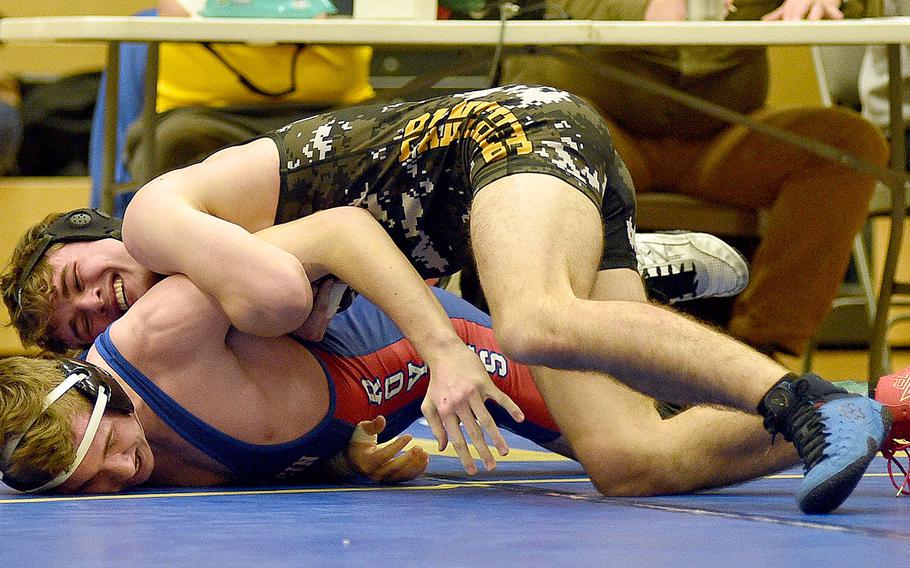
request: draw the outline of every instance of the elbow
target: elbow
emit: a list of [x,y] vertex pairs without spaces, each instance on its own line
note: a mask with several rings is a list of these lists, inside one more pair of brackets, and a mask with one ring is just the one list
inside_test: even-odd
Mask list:
[[240,305],[228,306],[226,311],[233,327],[243,333],[263,337],[275,337],[288,334],[301,327],[306,318],[300,315],[301,312],[294,309],[263,310],[256,307],[249,307]]
[[226,314],[234,327],[241,332],[262,337],[274,337],[290,333],[299,328],[307,318],[310,312],[311,304],[303,302],[276,302],[273,308],[263,306],[261,302],[252,303],[250,302],[236,301],[224,306]]
[[296,271],[292,269],[280,276],[274,274],[258,279],[249,289],[238,291],[222,301],[226,314],[235,328],[242,332],[260,336],[272,337],[287,334],[297,329],[306,321],[313,307],[313,298],[311,286],[301,266],[297,263]]

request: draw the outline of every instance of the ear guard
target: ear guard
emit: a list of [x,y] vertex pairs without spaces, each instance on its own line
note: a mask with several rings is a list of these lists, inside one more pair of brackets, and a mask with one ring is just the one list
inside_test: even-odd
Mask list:
[[83,208],[71,211],[65,214],[41,233],[38,240],[38,245],[26,264],[24,269],[17,282],[16,303],[21,306],[21,298],[22,290],[37,264],[51,246],[57,243],[84,241],[93,241],[108,238],[122,240],[122,221],[96,209]]

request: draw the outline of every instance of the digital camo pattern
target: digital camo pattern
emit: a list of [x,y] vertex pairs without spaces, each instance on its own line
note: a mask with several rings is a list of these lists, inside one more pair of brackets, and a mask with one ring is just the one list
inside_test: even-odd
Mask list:
[[544,173],[556,176],[582,191],[601,209],[605,226],[606,257],[616,266],[635,267],[635,261],[627,227],[634,222],[634,199],[630,177],[614,150],[605,125],[593,108],[569,93],[549,87],[514,85],[414,102],[353,107],[297,121],[268,135],[275,141],[283,158],[281,191],[275,223],[283,223],[332,207],[350,205],[365,208],[383,225],[398,247],[409,257],[424,278],[454,273],[468,261],[469,208],[475,191],[506,175],[521,173]]

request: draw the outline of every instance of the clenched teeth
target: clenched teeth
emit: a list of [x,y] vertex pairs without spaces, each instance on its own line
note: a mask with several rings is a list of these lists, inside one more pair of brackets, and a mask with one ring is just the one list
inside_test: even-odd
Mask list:
[[116,299],[119,309],[124,312],[128,310],[129,306],[127,302],[126,296],[122,279],[118,276],[115,276],[113,284]]

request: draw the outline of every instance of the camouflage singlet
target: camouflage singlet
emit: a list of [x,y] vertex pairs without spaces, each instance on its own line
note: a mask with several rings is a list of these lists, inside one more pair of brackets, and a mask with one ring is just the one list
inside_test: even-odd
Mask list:
[[542,173],[558,177],[584,193],[601,211],[605,233],[605,247],[601,268],[637,267],[632,243],[635,208],[632,185],[627,170],[613,148],[608,131],[596,111],[575,96],[553,88],[514,85],[414,102],[353,107],[300,120],[267,135],[277,144],[281,157],[281,188],[275,223],[284,223],[324,209],[351,205],[367,209],[382,225],[424,278],[454,273],[468,261],[469,207],[474,194],[486,185],[502,177],[518,173]]

